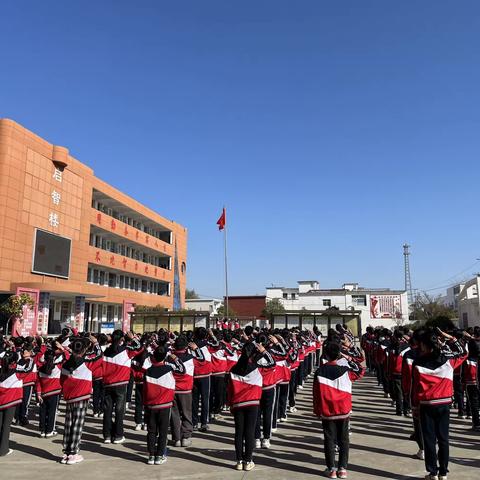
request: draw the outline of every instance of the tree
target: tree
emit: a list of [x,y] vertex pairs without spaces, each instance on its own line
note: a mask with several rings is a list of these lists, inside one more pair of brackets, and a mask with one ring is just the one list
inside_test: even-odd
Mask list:
[[185,294],[185,298],[188,299],[198,299],[200,298],[198,294],[196,293],[194,289],[186,289]]
[[0,311],[7,316],[7,323],[5,329],[5,333],[9,333],[8,332],[9,323],[13,325],[13,321],[17,319],[22,317],[23,313],[24,307],[32,308],[35,306],[35,302],[29,294],[24,293],[19,295],[11,295],[0,307]]
[[416,324],[432,327],[449,328],[453,326],[452,320],[457,316],[453,308],[444,304],[440,300],[440,296],[431,296],[425,292],[418,295],[411,307],[411,311],[409,319],[418,323]]
[[221,305],[217,310],[217,315],[221,317],[223,317],[232,318],[237,316],[237,312],[235,311],[230,307],[228,308],[228,312],[226,312],[226,309],[224,305]]
[[286,310],[285,309],[279,298],[273,298],[275,299],[268,300],[266,303],[265,307],[262,312],[262,315],[266,317],[270,317],[272,315],[282,313]]

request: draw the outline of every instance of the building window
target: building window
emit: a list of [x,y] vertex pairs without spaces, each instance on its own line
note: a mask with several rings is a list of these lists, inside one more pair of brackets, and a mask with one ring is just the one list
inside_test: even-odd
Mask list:
[[283,293],[283,297],[284,299],[288,299],[288,294],[287,293]]
[[323,299],[323,306],[326,307],[331,307],[331,300],[329,299]]
[[352,295],[352,303],[353,305],[362,306],[366,306],[367,304],[366,300],[366,296],[362,295]]
[[294,293],[291,294],[291,299],[294,300],[296,299],[296,294]]
[[186,263],[184,262],[182,262],[181,267],[181,273],[184,274],[185,274],[186,270]]

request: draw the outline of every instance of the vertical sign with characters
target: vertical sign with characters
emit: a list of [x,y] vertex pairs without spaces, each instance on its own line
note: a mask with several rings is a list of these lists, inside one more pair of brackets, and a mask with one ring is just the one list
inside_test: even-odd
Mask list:
[[50,292],[41,292],[39,297],[38,318],[38,333],[42,335],[48,334],[49,307],[50,301]]
[[76,296],[75,299],[74,322],[74,328],[75,328],[79,331],[83,331],[84,327],[84,323],[85,301],[85,297],[83,296]]
[[26,288],[18,287],[16,291],[16,295],[27,294],[34,300],[34,304],[33,308],[26,306],[23,309],[23,313],[21,318],[16,319],[12,328],[12,336],[28,336],[37,335],[37,322],[39,299],[39,290]]
[[124,300],[123,303],[123,319],[122,328],[123,332],[127,332],[131,328],[130,313],[134,313],[133,312],[135,308],[135,303],[128,301]]

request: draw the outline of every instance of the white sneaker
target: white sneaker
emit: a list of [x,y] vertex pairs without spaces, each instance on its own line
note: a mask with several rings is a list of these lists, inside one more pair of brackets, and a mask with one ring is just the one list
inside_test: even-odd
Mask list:
[[297,408],[294,406],[293,406],[289,408],[290,413],[294,413],[297,412]]
[[283,423],[286,423],[287,421],[287,417],[284,417],[279,420],[279,421]]
[[148,465],[154,465],[155,461],[155,457],[153,456],[149,456],[147,462]]
[[42,432],[40,434],[40,438],[45,438],[46,437],[46,433]]
[[261,441],[260,439],[256,439],[255,442],[255,448],[259,449],[260,447],[261,449]]
[[425,456],[424,458],[424,450],[420,449],[419,449],[417,453],[416,452],[415,457],[421,460],[424,460]]
[[238,461],[235,466],[235,469],[239,471],[242,470],[243,470],[243,461]]
[[98,418],[99,417],[99,413],[94,413],[93,416],[94,418]]
[[247,461],[244,465],[244,469],[245,471],[249,471],[253,469],[255,466],[254,462],[252,461],[248,462]]
[[447,480],[447,475],[439,475],[439,480]]
[[140,424],[136,424],[135,429],[135,431],[140,431],[142,429],[142,425]]
[[276,433],[278,430],[278,428],[272,428],[271,431],[272,433]]
[[61,460],[60,461],[61,464],[66,464],[68,459],[68,455],[64,454]]
[[46,438],[49,438],[57,435],[57,433],[54,429],[54,431],[47,433],[45,435]]
[[77,454],[75,455],[70,455],[67,460],[66,463],[67,465],[71,465],[79,463],[83,461],[84,460],[83,456]]
[[143,431],[147,431],[147,425],[146,424],[142,424],[142,429]]
[[122,438],[115,439],[113,442],[113,444],[121,444],[125,442],[125,437],[120,437]]
[[434,475],[428,474],[424,477],[425,479],[426,480],[439,480],[437,475]]
[[9,455],[13,453],[15,451],[13,449],[9,449],[6,455]]
[[155,459],[154,464],[157,465],[161,465],[167,462],[167,457],[163,455],[164,456],[156,456]]
[[111,444],[112,442],[113,441],[109,438],[105,438],[103,443],[106,444]]
[[298,385],[298,387],[297,388],[301,390],[305,389],[304,388],[302,385]]
[[270,448],[270,439],[263,439],[261,443],[261,448],[268,449]]

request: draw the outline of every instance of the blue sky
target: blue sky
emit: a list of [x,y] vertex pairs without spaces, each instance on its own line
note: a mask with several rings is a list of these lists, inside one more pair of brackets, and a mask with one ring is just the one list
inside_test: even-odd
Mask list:
[[32,1],[2,1],[0,67],[0,116],[12,118],[52,142],[69,147],[72,154],[93,168],[98,176],[167,217],[189,228],[188,285],[204,295],[223,295],[222,237],[215,224],[224,203],[228,210],[231,295],[263,293],[266,285],[293,286],[299,279],[318,279],[325,288],[356,280],[365,286],[403,287],[402,243],[412,244],[412,280],[415,288],[439,287],[480,269],[480,237],[478,197],[480,138],[480,1],[288,1],[279,0],[213,1]]

